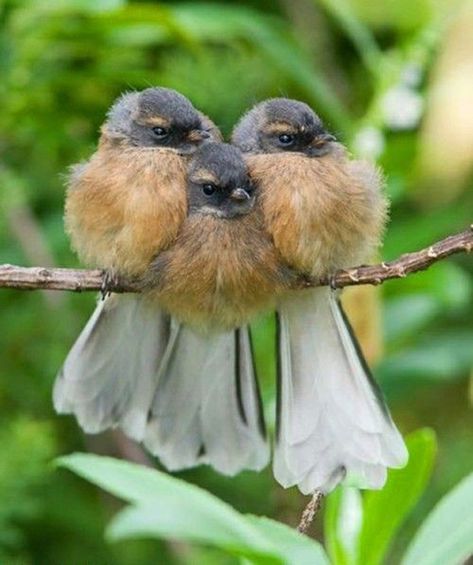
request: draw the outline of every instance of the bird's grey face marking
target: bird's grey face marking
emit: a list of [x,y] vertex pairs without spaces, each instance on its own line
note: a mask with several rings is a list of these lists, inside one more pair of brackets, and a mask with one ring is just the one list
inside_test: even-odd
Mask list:
[[241,149],[248,152],[259,153],[296,152],[312,157],[318,157],[327,154],[331,149],[331,142],[336,139],[326,131],[320,118],[304,103],[287,99],[271,99],[256,106],[238,123],[233,136],[233,142]]
[[199,146],[212,138],[212,134],[204,125],[201,116],[186,97],[173,90],[164,88],[150,88],[141,92],[125,94],[113,105],[108,115],[107,125],[110,133],[117,139],[133,146],[146,147],[157,147],[173,149],[184,154],[193,153]]
[[234,147],[226,144],[208,144],[199,149],[192,161],[189,170],[188,184],[189,204],[190,213],[210,214],[223,218],[232,218],[246,214],[252,209],[255,201],[254,188],[251,184],[246,166],[240,151]]

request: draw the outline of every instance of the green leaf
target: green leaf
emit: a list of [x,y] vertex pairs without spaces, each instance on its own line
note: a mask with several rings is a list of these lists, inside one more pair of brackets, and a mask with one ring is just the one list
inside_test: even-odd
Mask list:
[[217,498],[203,490],[159,471],[116,459],[94,455],[78,453],[59,459],[58,463],[120,498],[132,503],[134,507],[125,509],[112,524],[109,533],[114,538],[151,534],[185,540],[205,542],[238,554],[255,557],[262,563],[279,563],[276,549],[235,510]]
[[[214,535],[209,539],[208,526],[203,527],[195,522],[195,518],[191,516],[182,517],[182,511],[172,517],[166,507],[166,512],[160,512],[157,508],[150,506],[127,507],[117,515],[109,527],[107,532],[109,539],[118,540],[147,536],[160,538],[166,536],[175,537],[176,527],[180,529],[186,528],[190,535],[179,539],[186,539],[190,541],[197,541],[210,544],[214,543]],[[317,542],[278,522],[265,518],[248,515],[242,517],[274,545],[280,558],[277,563],[282,562],[286,565],[330,565],[323,549]],[[235,553],[249,557],[250,562],[269,563],[275,562],[257,554],[239,551],[239,548],[225,546],[218,543],[219,547],[230,550]]]
[[367,492],[364,499],[364,515],[362,528],[359,541],[359,550],[357,562],[361,565],[376,565],[384,563],[384,558],[390,543],[399,527],[417,502],[424,491],[431,474],[436,452],[436,439],[433,431],[426,428],[417,431],[409,435],[406,441],[409,453],[409,462],[404,469],[390,471],[388,480],[383,490]]
[[210,493],[164,473],[124,461],[93,455],[76,454],[60,459],[57,463],[132,504],[120,512],[111,523],[107,531],[108,538],[114,540],[141,537],[163,537],[207,544],[223,549],[230,553],[245,557],[258,564],[311,563],[324,565],[328,563],[322,548],[315,542],[276,522],[242,515]]
[[188,504],[184,505],[180,499],[176,499],[171,491],[168,496],[160,498],[160,503],[154,502],[127,507],[115,516],[106,531],[106,537],[112,541],[141,538],[166,538],[203,544],[217,547],[229,553],[246,557],[257,563],[266,564],[279,564],[283,561],[277,557],[277,551],[275,547],[266,546],[263,536],[255,543],[257,532],[254,528],[250,536],[240,537],[242,524],[250,531],[251,527],[245,523],[245,518],[235,512],[241,522],[240,526],[235,530],[235,524],[229,524],[216,515],[201,507]]
[[281,523],[264,517],[259,517],[250,515],[246,515],[247,520],[261,532],[267,539],[271,541],[277,546],[279,555],[283,558],[285,565],[329,565],[329,560],[324,550],[321,545],[312,539]]
[[324,516],[324,525],[325,541],[330,558],[335,565],[347,565],[355,562],[358,546],[359,535],[362,524],[362,502],[360,492],[358,489],[341,485],[332,495],[327,498]]
[[473,289],[473,284],[470,274],[463,268],[453,262],[445,262],[436,265],[429,270],[404,279],[401,284],[394,285],[386,289],[387,297],[384,309],[384,329],[387,342],[392,346],[391,342],[419,336],[424,328],[428,327],[434,320],[461,313],[469,307]]
[[473,553],[473,473],[464,479],[438,503],[421,527],[414,539],[411,543],[401,565],[455,565],[465,562]]
[[332,562],[336,565],[347,565],[349,562],[348,556],[342,543],[338,535],[338,531],[337,527],[340,510],[342,495],[342,488],[338,488],[328,496],[325,503],[324,517],[324,540],[327,551]]

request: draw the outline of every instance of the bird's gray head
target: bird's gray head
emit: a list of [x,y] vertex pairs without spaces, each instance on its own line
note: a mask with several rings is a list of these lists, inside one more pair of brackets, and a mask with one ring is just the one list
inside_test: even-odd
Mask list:
[[199,148],[189,165],[188,182],[189,209],[191,214],[196,213],[209,214],[224,218],[232,218],[246,214],[252,209],[255,200],[254,191],[242,153],[236,147],[223,143],[209,143]]
[[265,101],[257,105],[244,115],[234,129],[231,142],[244,152],[257,153],[300,152],[312,157],[323,156],[331,150],[331,142],[336,139],[326,131],[321,120],[307,104],[299,101],[283,98],[273,98]]
[[214,130],[209,127],[209,121],[197,110],[193,106],[187,98],[176,91],[166,88],[156,87],[137,92],[127,93],[123,95],[113,104],[108,113],[105,129],[109,137],[113,140],[133,146],[172,148],[182,153],[192,153],[201,143],[214,139]]

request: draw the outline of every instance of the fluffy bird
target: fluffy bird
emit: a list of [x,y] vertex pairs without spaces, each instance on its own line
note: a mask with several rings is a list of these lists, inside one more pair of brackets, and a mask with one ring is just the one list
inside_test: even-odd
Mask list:
[[[88,161],[73,167],[69,178],[65,209],[65,224],[75,250],[87,265],[106,269],[108,273],[137,277],[143,276],[153,259],[174,241],[187,215],[187,163],[196,149],[205,142],[221,140],[221,136],[215,125],[194,107],[189,100],[176,91],[159,87],[124,94],[112,105],[102,129],[98,149]],[[143,439],[148,411],[156,385],[156,371],[169,339],[169,317],[156,305],[151,309],[145,295],[120,295],[101,301],[68,355],[54,386],[54,406],[59,413],[73,413],[85,432],[96,433],[118,425],[130,436],[138,440]]]
[[74,414],[84,430],[92,434],[119,425],[127,435],[142,443],[172,471],[205,463],[230,476],[245,468],[261,469],[269,457],[247,326],[235,329],[261,310],[274,306],[274,297],[288,287],[294,276],[291,270],[280,263],[279,256],[263,228],[262,212],[254,206],[255,196],[241,152],[230,145],[202,141],[220,141],[216,128],[180,95],[162,88],[124,96],[111,108],[97,152],[90,161],[73,169],[66,205],[66,223],[74,246],[85,261],[120,275],[133,276],[141,282],[143,293],[131,296],[111,296],[101,302],[71,350],[55,383],[54,400],[57,411]]
[[[330,288],[317,288],[287,294],[278,306],[278,362],[279,371],[277,433],[273,466],[276,479],[285,487],[297,485],[303,493],[329,492],[348,475],[362,488],[381,488],[385,482],[387,467],[402,467],[408,458],[405,445],[390,416],[379,389],[371,375],[335,292]],[[387,204],[381,192],[382,177],[370,163],[351,159],[345,149],[325,128],[322,122],[310,107],[300,101],[278,98],[259,103],[243,117],[234,129],[232,142],[246,154],[251,177],[260,192],[260,205],[266,226],[284,262],[303,273],[315,277],[331,275],[335,270],[365,261],[379,245],[387,214]]]
[[124,94],[113,104],[102,127],[98,149],[88,161],[72,167],[69,179],[65,211],[65,224],[74,249],[85,263],[129,276],[141,275],[157,253],[173,242],[187,214],[186,169],[189,156],[203,143],[210,140],[218,141],[222,138],[215,125],[194,107],[186,97],[171,89],[157,87]]
[[231,329],[246,323],[260,312],[270,310],[275,304],[276,296],[291,287],[297,277],[282,261],[263,225],[263,216],[259,207],[255,206],[256,194],[241,152],[236,148],[223,143],[206,145],[199,150],[189,167],[188,188],[189,214],[172,246],[157,256],[147,273],[146,281],[153,290],[163,307],[186,325],[204,329]]
[[158,256],[151,266],[145,278],[150,296],[156,297],[161,306],[173,315],[169,343],[161,367],[144,443],[170,469],[180,469],[207,462],[220,472],[231,475],[245,468],[258,470],[267,464],[269,457],[259,396],[254,373],[250,335],[246,323],[259,312],[274,307],[276,297],[289,288],[295,280],[294,272],[283,264],[263,226],[261,211],[255,204],[256,195],[240,150],[225,144],[208,144],[198,151],[190,164],[188,180],[189,215],[173,245]]

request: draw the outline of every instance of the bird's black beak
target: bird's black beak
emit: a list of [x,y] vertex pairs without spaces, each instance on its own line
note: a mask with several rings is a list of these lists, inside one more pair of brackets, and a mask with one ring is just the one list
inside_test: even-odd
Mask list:
[[315,139],[321,139],[323,143],[331,142],[336,141],[336,137],[334,135],[327,133],[325,133],[323,134],[317,138]]
[[211,135],[209,131],[200,129],[193,129],[188,133],[187,138],[188,141],[194,143],[199,143],[210,139]]
[[250,199],[250,195],[249,194],[245,189],[241,188],[235,188],[230,194],[230,198],[233,200],[242,202]]
[[315,136],[315,137],[308,147],[307,150],[308,155],[317,157],[325,155],[330,151],[330,142],[336,141],[336,138],[332,135],[328,133],[323,133]]

